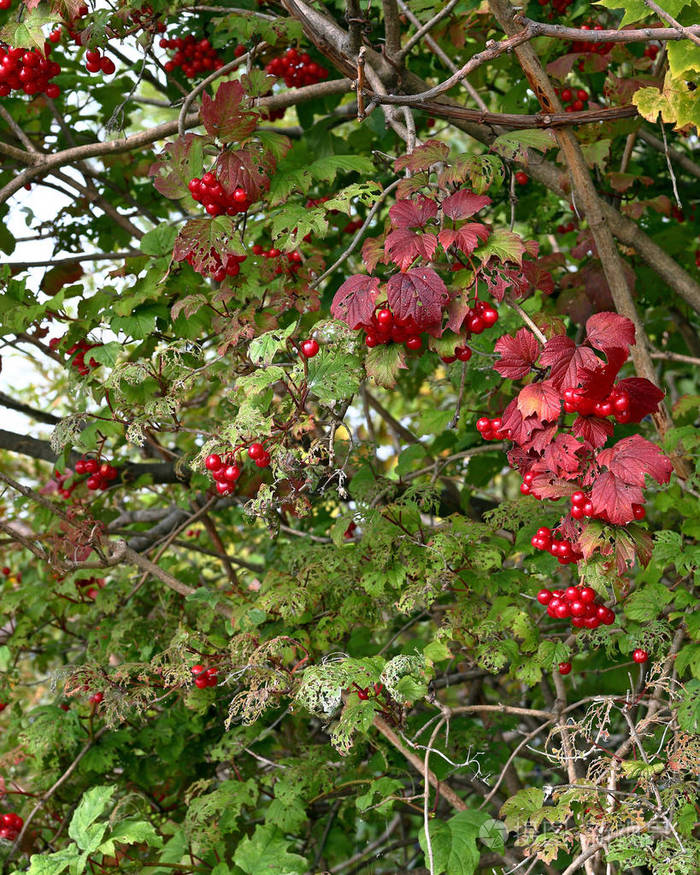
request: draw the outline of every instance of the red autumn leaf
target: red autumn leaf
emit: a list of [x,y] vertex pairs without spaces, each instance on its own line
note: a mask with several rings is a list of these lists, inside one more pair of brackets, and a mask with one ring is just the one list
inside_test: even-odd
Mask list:
[[629,351],[619,348],[611,348],[606,351],[607,364],[604,364],[597,358],[598,366],[594,368],[581,366],[578,373],[580,386],[584,389],[587,397],[594,401],[602,401],[608,397],[616,379],[620,369],[627,359]]
[[560,395],[548,381],[543,381],[525,386],[520,392],[517,400],[518,408],[522,414],[526,418],[534,414],[543,422],[552,421],[558,418],[561,408]]
[[666,483],[670,478],[672,467],[670,459],[664,455],[657,445],[638,435],[633,435],[618,442],[612,447],[599,453],[598,462],[623,482],[641,487],[645,486],[645,475],[649,475],[659,483]]
[[422,228],[432,219],[436,218],[438,210],[436,202],[430,198],[422,195],[414,199],[399,200],[389,210],[390,219],[393,228],[413,229]]
[[270,180],[270,175],[274,170],[275,162],[270,153],[258,146],[252,144],[239,150],[225,150],[218,156],[216,164],[216,177],[228,195],[232,194],[236,188],[243,188],[251,202],[257,201],[263,192],[269,188]]
[[240,82],[234,80],[221,83],[213,100],[205,91],[202,97],[200,116],[204,126],[210,136],[215,136],[224,142],[240,141],[246,138],[254,131],[259,119],[257,113],[240,109],[245,92]]
[[484,195],[478,195],[473,192],[462,189],[448,196],[442,203],[442,209],[445,215],[454,220],[460,220],[469,218],[491,203],[491,198]]
[[633,377],[622,380],[615,387],[626,392],[630,400],[629,411],[631,422],[640,422],[644,417],[657,411],[659,404],[666,394],[650,381],[644,378]]
[[552,423],[540,428],[534,430],[531,434],[529,441],[525,446],[538,453],[542,453],[555,437],[558,428],[557,423]]
[[555,288],[554,280],[550,271],[542,266],[544,259],[539,259],[535,261],[524,259],[522,266],[523,272],[533,290],[541,290],[545,295],[550,295],[554,292]]
[[380,279],[366,275],[355,275],[348,278],[340,287],[335,294],[331,306],[331,312],[334,317],[346,323],[351,329],[356,329],[364,325],[370,324],[375,307],[375,302],[379,291]]
[[431,260],[437,246],[437,239],[434,235],[417,233],[408,229],[403,228],[392,231],[387,237],[385,247],[386,253],[390,260],[402,270],[406,270],[418,256],[427,261]]
[[603,516],[613,524],[623,525],[628,523],[634,519],[633,504],[642,504],[644,499],[642,488],[629,484],[609,470],[600,472],[594,478],[591,491],[591,500],[595,514]]
[[556,335],[546,342],[540,361],[542,366],[551,368],[549,377],[553,385],[558,389],[570,387],[577,387],[579,383],[579,373],[582,368],[595,369],[602,362],[590,348],[576,345],[572,339],[565,335]]
[[486,285],[488,293],[501,303],[507,290],[511,290],[514,297],[522,297],[528,292],[530,285],[525,275],[520,268],[507,267],[492,257],[481,269],[479,277]]
[[540,354],[540,345],[534,334],[529,329],[522,327],[515,336],[503,335],[495,344],[494,349],[500,356],[499,360],[495,363],[494,368],[500,375],[507,379],[518,379],[529,373],[531,367],[537,360]]
[[449,302],[449,293],[443,281],[436,272],[428,268],[416,268],[403,273],[393,275],[387,282],[387,299],[396,319],[401,320],[413,319],[419,330],[425,330],[437,337],[440,333],[443,307]]
[[419,172],[427,169],[433,165],[445,161],[449,153],[449,148],[444,142],[437,140],[430,140],[417,147],[409,154],[401,156],[395,160],[394,165],[395,170],[399,171],[407,168],[414,172]]
[[612,349],[628,351],[630,346],[635,343],[635,327],[631,320],[618,314],[610,312],[603,312],[592,315],[586,323],[587,340],[594,347],[605,352]]
[[569,434],[558,434],[550,444],[545,448],[543,457],[548,469],[561,476],[578,472],[581,466],[581,460],[579,453],[584,449],[584,445]]
[[461,251],[468,255],[472,253],[481,243],[486,241],[490,234],[490,230],[484,225],[480,223],[469,223],[456,230],[444,229],[438,233],[438,238],[443,248],[447,251],[450,246],[454,245]]
[[362,245],[362,259],[366,269],[369,273],[373,272],[379,262],[384,263],[384,246],[381,238],[367,238]]
[[572,431],[575,436],[581,438],[588,443],[594,448],[600,448],[605,444],[609,436],[613,434],[614,430],[613,423],[604,418],[593,416],[579,416],[573,421]]
[[191,218],[181,229],[176,238],[172,255],[176,261],[183,261],[191,252],[192,256],[191,266],[200,274],[212,274],[221,266],[221,260],[230,254],[244,254],[232,217],[220,216],[215,218]]
[[527,447],[529,441],[533,433],[543,428],[543,424],[537,416],[531,416],[526,419],[523,415],[518,406],[518,399],[514,398],[506,407],[501,415],[502,421],[502,430],[508,433],[508,438],[523,447]]
[[[540,499],[555,499],[571,495],[576,489],[576,485],[565,479],[556,477],[550,472],[535,473],[531,486],[531,491],[534,496]],[[533,473],[538,466],[537,465],[532,468]]]

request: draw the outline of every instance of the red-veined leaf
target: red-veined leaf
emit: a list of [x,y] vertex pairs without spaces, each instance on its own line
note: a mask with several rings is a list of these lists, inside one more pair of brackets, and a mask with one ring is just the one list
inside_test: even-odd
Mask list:
[[617,389],[626,392],[630,402],[628,410],[631,422],[640,422],[644,417],[657,411],[659,404],[666,394],[650,381],[644,378],[633,377],[619,381],[616,385]]
[[593,416],[579,416],[573,421],[572,433],[586,441],[594,448],[598,448],[603,446],[614,431],[613,423],[604,418]]
[[404,227],[390,232],[386,239],[385,250],[388,258],[402,270],[406,270],[418,256],[427,261],[431,261],[437,245],[437,238],[430,234],[419,234]]
[[243,188],[251,202],[257,201],[263,192],[269,188],[270,176],[276,165],[272,156],[259,146],[252,144],[239,150],[225,150],[218,156],[216,164],[216,176],[227,194],[232,194],[236,188]]
[[550,367],[550,380],[557,389],[579,386],[579,374],[582,367],[593,369],[602,363],[591,348],[576,345],[574,341],[565,335],[556,335],[547,341],[540,359],[541,366]]
[[633,520],[634,516],[632,505],[643,503],[643,493],[640,487],[626,483],[609,470],[598,473],[593,480],[591,492],[591,501],[596,515],[602,516],[614,524],[623,525]]
[[400,320],[413,319],[418,328],[433,333],[441,328],[442,313],[443,307],[449,302],[449,294],[443,281],[436,272],[428,268],[418,268],[392,276],[387,282],[387,295],[389,304],[396,318]]
[[645,475],[648,475],[660,483],[669,482],[672,466],[670,459],[664,455],[658,446],[639,435],[633,435],[618,442],[612,447],[599,453],[598,458],[599,465],[604,466],[623,482],[641,487],[645,486]]
[[347,279],[340,287],[335,294],[331,306],[331,312],[334,317],[346,323],[350,328],[355,329],[371,323],[380,284],[380,278],[364,275],[354,275]]
[[620,349],[628,351],[630,346],[635,343],[635,327],[631,320],[618,314],[610,312],[596,313],[588,319],[586,323],[587,340],[594,347],[605,352],[612,349]]
[[436,202],[430,198],[422,195],[414,199],[399,200],[389,210],[390,219],[393,228],[422,228],[432,219],[436,218],[438,210]]
[[210,136],[214,136],[225,142],[240,141],[247,137],[254,131],[259,119],[258,113],[241,110],[241,103],[245,95],[244,89],[239,81],[234,80],[221,83],[213,99],[205,92],[202,97],[200,116],[204,126]]
[[520,392],[517,400],[518,408],[525,418],[535,414],[542,422],[552,421],[558,418],[561,408],[561,403],[559,394],[547,380],[525,386]]
[[430,140],[417,147],[409,154],[401,156],[395,160],[394,165],[395,170],[399,171],[407,168],[413,172],[419,172],[427,169],[437,163],[445,161],[449,153],[449,147],[444,143],[438,140]]
[[486,225],[479,223],[469,223],[456,230],[450,229],[444,229],[438,233],[438,238],[443,248],[447,251],[450,246],[454,245],[461,251],[468,255],[472,253],[481,243],[488,239],[490,232]]
[[468,190],[462,189],[448,196],[442,203],[442,209],[445,215],[454,220],[460,220],[469,218],[491,203],[491,198],[484,195],[478,195]]
[[517,379],[527,374],[540,355],[540,345],[537,339],[529,329],[522,327],[515,336],[503,335],[496,343],[494,349],[500,356],[499,360],[494,364],[494,369],[502,376],[507,379]]

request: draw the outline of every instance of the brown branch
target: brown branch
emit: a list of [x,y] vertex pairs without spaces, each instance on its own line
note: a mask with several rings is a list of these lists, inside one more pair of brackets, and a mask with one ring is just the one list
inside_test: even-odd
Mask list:
[[394,60],[403,60],[413,47],[441,21],[451,13],[460,0],[451,0],[446,5],[424,24],[420,26],[403,47]]
[[[677,164],[684,170],[695,177],[700,178],[700,166],[690,159],[683,153],[676,149],[669,147],[667,151],[669,156],[673,162]],[[651,132],[642,127],[637,132],[638,137],[656,150],[662,153],[666,153],[666,149],[662,140],[653,135]]]
[[384,17],[385,43],[385,50],[387,55],[390,59],[394,60],[399,53],[401,48],[401,26],[397,4],[397,0],[382,0],[382,5]]
[[16,400],[0,391],[0,406],[17,411],[39,422],[51,425],[57,425],[62,419],[48,412],[39,410]]
[[126,251],[107,253],[87,253],[59,258],[49,259],[33,262],[5,262],[5,264],[13,270],[25,270],[40,267],[50,267],[90,261],[110,260],[115,261],[121,260],[127,258],[146,257],[140,250],[128,250]]
[[687,38],[700,47],[700,30],[696,28],[687,28],[681,24],[653,0],[644,0],[645,5],[666,21],[671,24],[681,38]]
[[[532,20],[523,15],[516,15],[515,22],[521,26],[526,26],[532,30],[534,36],[542,36],[565,40],[581,42],[602,42],[621,43],[646,42],[651,40],[666,41],[678,41],[686,36],[675,28],[665,28],[651,27],[616,30],[612,29],[594,30],[585,30],[578,28],[546,23]],[[700,26],[696,25],[684,29],[693,34],[700,34]]]

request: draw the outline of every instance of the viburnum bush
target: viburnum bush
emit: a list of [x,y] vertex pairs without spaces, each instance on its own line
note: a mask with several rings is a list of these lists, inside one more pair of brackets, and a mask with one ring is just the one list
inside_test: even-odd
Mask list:
[[123,872],[253,875],[546,873],[693,875],[700,869],[697,780],[700,757],[699,474],[700,345],[698,99],[700,8],[694,0],[571,2],[331,2],[237,0],[235,6],[0,0],[0,381],[0,503],[0,866],[6,875]]

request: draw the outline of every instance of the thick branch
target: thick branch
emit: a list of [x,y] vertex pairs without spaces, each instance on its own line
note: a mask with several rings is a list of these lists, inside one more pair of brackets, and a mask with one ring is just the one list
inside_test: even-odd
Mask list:
[[[685,38],[686,34],[682,33],[675,28],[662,28],[650,27],[631,29],[613,30],[609,29],[599,30],[587,30],[555,24],[550,24],[532,20],[523,15],[519,15],[514,19],[518,25],[526,26],[532,30],[533,36],[543,36],[580,42],[601,42],[620,43],[647,42],[651,40],[666,41],[675,41]],[[700,26],[695,25],[685,29],[689,34],[700,35]]]

